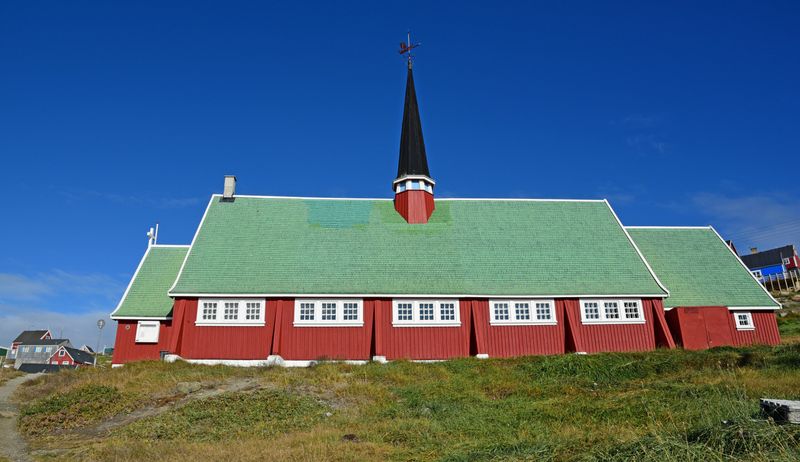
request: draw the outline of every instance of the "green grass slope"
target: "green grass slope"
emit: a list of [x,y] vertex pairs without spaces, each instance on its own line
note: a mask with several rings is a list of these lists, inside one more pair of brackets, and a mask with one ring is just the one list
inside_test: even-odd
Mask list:
[[[20,389],[17,398],[23,403],[21,425],[33,448],[61,460],[443,460],[450,461],[505,460],[798,460],[800,456],[800,427],[776,424],[759,416],[758,398],[766,396],[800,400],[800,343],[776,347],[726,348],[702,352],[668,351],[641,353],[554,356],[496,360],[465,359],[433,364],[398,362],[360,366],[327,364],[305,369],[241,369],[158,363],[131,364],[121,369],[85,369],[47,376]],[[243,392],[224,392],[177,407],[175,386],[181,381],[200,381],[208,391],[237,380],[247,380],[256,385]],[[149,405],[162,406],[162,412],[93,436],[89,429],[112,416]]]

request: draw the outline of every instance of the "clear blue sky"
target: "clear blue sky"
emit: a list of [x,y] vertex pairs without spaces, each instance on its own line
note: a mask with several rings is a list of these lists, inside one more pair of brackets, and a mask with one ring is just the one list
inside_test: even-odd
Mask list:
[[[162,243],[189,243],[211,192],[221,192],[223,174],[236,173],[242,194],[369,197],[390,197],[397,157],[406,68],[396,49],[409,27],[420,42],[415,75],[430,166],[439,196],[492,197],[609,198],[625,225],[714,225],[743,250],[800,241],[800,191],[797,186],[800,114],[800,5],[796,2],[522,2],[518,3],[370,2],[349,4],[193,2],[5,2],[0,8],[0,150],[2,169],[0,216],[0,344],[7,344],[16,329],[46,324],[77,342],[93,341],[93,320],[112,311],[144,250],[146,228],[159,221]],[[103,343],[112,343],[110,328]]]

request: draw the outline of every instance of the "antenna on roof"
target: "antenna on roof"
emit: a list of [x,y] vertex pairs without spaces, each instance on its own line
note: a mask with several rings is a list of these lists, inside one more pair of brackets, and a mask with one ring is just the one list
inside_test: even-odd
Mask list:
[[421,45],[422,44],[418,42],[412,44],[410,36],[410,29],[407,34],[407,42],[405,43],[401,42],[400,45],[399,54],[403,55],[406,54],[407,56],[409,69],[413,68],[412,67],[412,63],[413,57],[411,50]]
[[159,224],[157,222],[155,228],[151,227],[147,234],[148,240],[148,246],[156,245],[157,243],[158,231]]

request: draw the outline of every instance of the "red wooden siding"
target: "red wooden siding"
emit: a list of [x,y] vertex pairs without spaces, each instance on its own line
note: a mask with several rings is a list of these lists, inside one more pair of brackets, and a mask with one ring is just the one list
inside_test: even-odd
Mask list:
[[268,300],[265,307],[266,326],[195,326],[198,303],[197,299],[177,299],[172,313],[178,329],[176,344],[172,351],[185,359],[217,359],[240,360],[266,360],[270,354],[277,301]]
[[128,362],[146,360],[156,360],[160,359],[160,352],[168,350],[169,343],[172,330],[172,321],[160,321],[159,339],[158,343],[135,343],[137,324],[137,320],[120,320],[118,323],[114,351],[112,359],[112,364],[123,364]]
[[780,345],[780,336],[774,311],[751,311],[751,314],[755,328],[754,330],[738,330],[735,326],[734,311],[729,316],[729,320],[732,330],[732,336],[734,344],[738,346],[755,344]]
[[59,357],[58,351],[60,351],[60,348],[50,359],[50,364],[55,365],[74,365],[76,364],[73,359],[66,350],[63,357]]
[[428,360],[447,359],[459,357],[465,357],[470,355],[470,309],[471,303],[467,300],[460,300],[460,313],[461,327],[393,327],[392,322],[392,300],[388,299],[373,300],[375,317],[375,355],[384,356],[388,359],[407,359]]
[[394,202],[396,211],[405,218],[408,223],[415,224],[426,223],[433,212],[435,207],[433,195],[423,190],[409,190],[396,194]]
[[327,359],[368,360],[372,358],[370,352],[372,340],[373,312],[375,301],[371,300],[363,300],[363,327],[294,327],[294,299],[268,301],[268,306],[273,305],[280,314],[278,322],[281,334],[274,340],[273,354],[281,356],[284,360],[306,360]]
[[556,303],[554,309],[557,325],[491,326],[490,321],[490,309],[488,300],[471,300],[471,305],[475,332],[482,332],[481,336],[475,335],[477,350],[473,354],[487,354],[491,357],[508,357],[530,355],[543,355],[565,353],[564,315],[563,304]]
[[706,349],[721,346],[738,346],[754,344],[766,344],[775,345],[780,343],[780,338],[774,313],[772,311],[750,312],[756,329],[752,330],[740,330],[736,328],[733,312],[722,306],[707,306],[703,307],[678,307],[669,311],[669,323],[674,335],[685,349],[692,350]]
[[[173,311],[173,321],[162,321],[159,344],[135,344],[136,321],[119,321],[113,363],[120,364],[136,360],[159,359],[162,351],[176,354],[185,359],[262,360],[271,355],[278,355],[287,360],[335,359],[340,360],[369,360],[373,355],[394,359],[437,360],[483,354],[493,357],[552,354],[569,352],[636,351],[651,350],[659,346],[674,347],[674,342],[667,326],[667,317],[671,324],[678,321],[675,312],[665,318],[660,300],[644,299],[641,304],[646,323],[638,324],[585,325],[581,323],[579,301],[575,299],[557,299],[555,305],[556,325],[511,326],[490,326],[489,300],[461,299],[459,304],[461,327],[393,327],[392,322],[392,299],[365,299],[363,305],[364,327],[294,327],[294,299],[267,300],[265,308],[266,325],[257,327],[243,326],[196,326],[198,299],[177,299]],[[774,342],[777,337],[777,328],[773,317],[771,334],[760,342]],[[757,326],[767,325],[769,320],[758,318]]]
[[567,328],[572,338],[567,338],[567,344],[579,352],[593,353],[598,352],[633,351],[646,351],[655,349],[656,343],[654,325],[654,313],[659,310],[663,310],[659,300],[645,299],[641,303],[646,322],[639,324],[582,324],[581,319],[579,300],[573,299],[556,300],[556,305],[561,306],[568,324]]

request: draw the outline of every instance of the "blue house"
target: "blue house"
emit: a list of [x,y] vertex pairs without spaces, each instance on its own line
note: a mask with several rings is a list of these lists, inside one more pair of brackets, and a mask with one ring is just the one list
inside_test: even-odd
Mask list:
[[741,256],[741,259],[754,275],[761,280],[772,277],[783,278],[787,272],[797,269],[800,264],[800,259],[794,245],[788,245],[781,247],[759,252],[756,248],[751,248],[751,254]]

